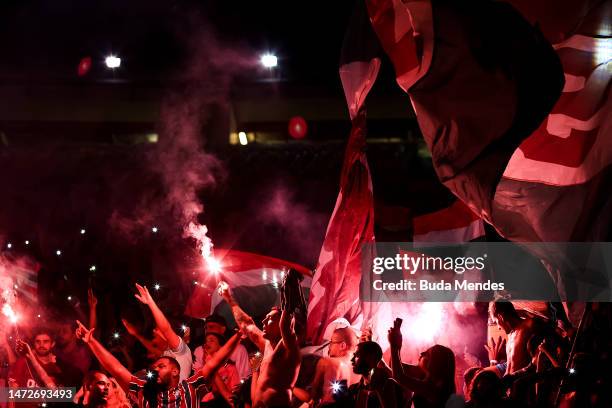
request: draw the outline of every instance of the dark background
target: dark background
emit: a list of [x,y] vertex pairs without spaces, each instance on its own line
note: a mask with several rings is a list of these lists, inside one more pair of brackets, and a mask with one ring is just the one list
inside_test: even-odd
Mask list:
[[[339,175],[350,124],[337,71],[340,48],[353,1],[268,2],[184,1],[26,1],[0,3],[0,151],[0,243],[9,261],[26,255],[40,263],[39,288],[43,303],[66,313],[85,307],[87,286],[93,286],[100,299],[104,314],[136,313],[132,282],[163,285],[157,296],[172,315],[179,316],[190,293],[190,272],[197,269],[200,261],[193,240],[181,237],[186,218],[174,193],[185,194],[185,203],[193,197],[205,207],[197,219],[208,226],[216,247],[238,249],[286,259],[314,269],[338,190]],[[378,214],[386,214],[377,224],[377,240],[409,241],[412,215],[438,210],[453,200],[435,177],[407,98],[395,84],[393,72],[386,60],[372,95],[369,154]],[[227,132],[244,126],[275,132],[281,139],[240,146],[227,144]],[[287,131],[288,119],[296,114],[306,118],[310,131],[303,141],[292,140]],[[271,71],[258,68],[257,57],[267,50],[279,55],[279,67]],[[210,176],[212,181],[185,187],[186,170]],[[109,71],[102,62],[111,52],[122,58],[122,67]],[[76,74],[80,59],[92,57],[92,68],[83,78]],[[159,143],[144,143],[143,134],[158,133]],[[241,107],[258,105],[265,115]],[[265,109],[272,101],[286,109]]]

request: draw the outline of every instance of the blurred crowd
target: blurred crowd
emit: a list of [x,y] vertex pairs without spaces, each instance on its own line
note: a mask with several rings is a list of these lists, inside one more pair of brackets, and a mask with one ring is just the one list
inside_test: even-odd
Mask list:
[[321,406],[346,407],[479,407],[612,407],[611,360],[612,307],[608,304],[587,304],[581,324],[574,327],[566,319],[550,320],[519,313],[511,302],[501,301],[489,303],[489,319],[497,325],[504,335],[482,341],[489,361],[470,360],[473,366],[464,371],[462,385],[456,382],[456,354],[449,348],[438,343],[421,351],[417,361],[402,361],[402,346],[406,346],[402,333],[402,316],[397,316],[387,335],[389,350],[384,350],[367,328],[359,330],[340,320],[327,330],[325,344],[305,347],[306,303],[296,274],[289,273],[280,290],[281,303],[256,319],[248,315],[236,301],[229,286],[221,281],[218,291],[232,312],[234,322],[229,322],[219,313],[204,318],[202,335],[192,336],[193,327],[172,325],[146,286],[135,285],[135,296],[149,311],[156,326],[147,332],[139,322],[122,319],[125,335],[114,334],[115,341],[102,341],[98,335],[97,299],[92,290],[89,294],[89,315],[87,321],[57,318],[28,332],[7,326],[0,328],[0,388],[69,387],[74,389],[71,402],[0,402],[1,407],[72,406],[122,408],[133,407],[230,407],[237,408]]

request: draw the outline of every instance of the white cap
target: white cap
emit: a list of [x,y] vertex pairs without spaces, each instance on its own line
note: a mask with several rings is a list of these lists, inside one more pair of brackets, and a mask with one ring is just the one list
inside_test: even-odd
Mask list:
[[335,330],[348,327],[352,329],[356,336],[359,337],[360,334],[358,330],[351,326],[348,320],[342,317],[340,317],[331,322],[326,328],[323,337],[324,340],[330,340]]

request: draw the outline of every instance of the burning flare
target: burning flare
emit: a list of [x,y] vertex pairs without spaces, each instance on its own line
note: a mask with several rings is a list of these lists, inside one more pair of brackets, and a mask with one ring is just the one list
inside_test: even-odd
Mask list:
[[412,338],[417,341],[425,343],[430,343],[434,341],[436,337],[440,332],[444,316],[443,304],[439,302],[428,302],[422,304],[420,311],[415,315],[411,325],[410,332]]
[[8,303],[5,303],[3,307],[2,306],[2,311],[3,315],[7,317],[11,323],[16,324],[18,320],[18,316],[12,308]]
[[205,262],[208,269],[211,273],[216,274],[221,271],[222,267],[221,262],[215,258],[212,253],[213,245],[212,240],[207,236],[208,230],[206,226],[190,222],[187,228],[184,235],[189,237],[193,237],[198,243],[198,248]]

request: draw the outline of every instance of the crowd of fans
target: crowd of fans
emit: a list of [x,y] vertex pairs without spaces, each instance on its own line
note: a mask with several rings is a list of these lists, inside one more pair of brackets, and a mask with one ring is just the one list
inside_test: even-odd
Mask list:
[[[367,329],[360,333],[348,325],[335,326],[324,347],[303,349],[306,305],[298,280],[291,272],[281,290],[281,305],[271,309],[259,324],[241,308],[234,298],[230,287],[222,281],[218,291],[231,310],[238,330],[230,331],[225,317],[215,314],[205,318],[205,331],[200,341],[192,342],[190,327],[174,328],[145,286],[136,285],[136,298],[149,309],[155,326],[150,335],[142,333],[135,322],[121,321],[131,340],[109,345],[97,338],[96,299],[92,291],[89,297],[90,321],[53,321],[53,329],[40,327],[27,334],[19,335],[7,327],[0,328],[0,387],[39,388],[73,387],[76,391],[72,403],[0,402],[2,407],[71,406],[121,408],[136,407],[228,407],[239,408],[319,406],[444,408],[449,407],[612,407],[611,386],[610,338],[600,333],[610,333],[612,317],[610,304],[588,304],[581,327],[574,328],[543,319],[521,316],[510,302],[492,302],[489,308],[490,317],[505,333],[505,338],[490,339],[485,346],[490,360],[465,370],[463,385],[456,382],[456,356],[450,348],[437,344],[421,351],[417,364],[406,364],[402,359],[402,320],[399,316],[388,330],[389,350],[383,350]],[[134,352],[138,346],[146,351],[140,359]]]

